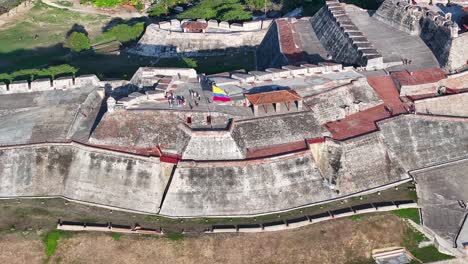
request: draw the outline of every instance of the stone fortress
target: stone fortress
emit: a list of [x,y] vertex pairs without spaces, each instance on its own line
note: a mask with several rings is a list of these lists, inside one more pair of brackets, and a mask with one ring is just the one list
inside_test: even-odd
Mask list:
[[[451,71],[457,71],[464,67],[468,58],[464,48],[468,45],[468,34],[461,23],[459,13],[463,13],[461,6],[446,7],[442,4],[430,5],[426,2],[415,6],[406,0],[386,0],[377,11],[363,10],[353,5],[344,5],[335,0],[326,2],[325,6],[312,17],[294,18],[247,22],[243,24],[230,24],[225,22],[198,20],[199,23],[206,23],[206,30],[202,33],[185,33],[182,24],[191,22],[175,20],[150,25],[136,48],[132,48],[130,52],[146,56],[166,57],[185,56],[205,56],[235,53],[245,50],[256,50],[257,68],[263,70],[267,68],[331,61],[338,62],[348,66],[358,66],[370,69],[419,69],[439,66]],[[451,11],[458,15],[452,15]]]
[[[338,61],[340,51],[332,52],[333,45],[322,40],[328,33],[298,31],[302,28],[315,28],[313,21],[321,16],[330,18],[342,12],[353,22],[345,27],[354,28],[366,23],[357,19],[363,11],[353,6],[329,2],[313,19],[280,19],[271,23],[260,46],[266,45],[265,38],[278,39],[271,42],[272,61],[282,64],[298,60],[292,64],[262,68],[248,72],[240,70],[206,76],[191,69],[167,68],[140,68],[130,80],[101,81],[95,76],[64,77],[53,80],[18,81],[0,85],[0,198],[62,197],[73,201],[119,210],[181,218],[206,217],[243,217],[276,213],[381,191],[412,180],[416,181],[424,227],[436,237],[438,244],[459,256],[468,240],[466,219],[468,146],[468,71],[461,71],[466,65],[459,66],[459,72],[450,72],[440,68],[434,55],[421,37],[396,29],[389,21],[381,23],[414,44],[405,48],[407,55],[423,53],[437,62],[424,68],[425,62],[409,65],[394,61],[390,51],[380,48],[376,41],[366,47],[378,53],[358,51],[353,57],[368,63],[375,59],[388,64],[386,69],[369,71],[358,65],[352,66]],[[227,93],[231,101],[221,102],[213,100],[211,81]],[[351,36],[335,24],[326,24],[320,30],[333,30],[336,38]],[[324,61],[299,63],[305,57],[312,59],[313,49],[325,52]],[[297,38],[318,44],[313,47],[285,45],[285,38],[293,43]],[[395,2],[387,0],[377,12],[384,14],[384,7]],[[354,45],[342,45],[341,49],[355,49]],[[370,44],[372,34],[364,33]]]

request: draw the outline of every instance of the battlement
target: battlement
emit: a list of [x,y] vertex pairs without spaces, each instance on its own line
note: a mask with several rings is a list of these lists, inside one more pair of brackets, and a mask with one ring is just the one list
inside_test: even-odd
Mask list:
[[231,23],[224,21],[211,20],[207,21],[204,19],[198,19],[194,21],[187,19],[183,20],[171,19],[173,20],[160,22],[153,25],[163,30],[182,32],[182,25],[187,22],[195,22],[206,23],[209,33],[235,32],[244,31],[256,31],[264,29],[268,29],[271,24],[274,21],[270,19],[266,20],[250,21],[242,23]]
[[451,38],[456,38],[458,35],[459,27],[451,19],[452,14],[447,12],[444,16],[426,7],[411,4],[406,0],[386,0],[379,8],[375,14],[374,17],[401,30],[409,33],[413,35],[419,35],[427,28],[431,29],[432,31],[439,30],[446,32],[447,36]]
[[42,91],[59,90],[63,90],[82,87],[85,86],[100,86],[100,81],[96,75],[82,75],[84,76],[75,77],[69,76],[65,77],[61,77],[54,79],[44,78],[31,81],[25,80],[12,81],[11,83],[0,83],[0,94],[6,94],[25,93]]

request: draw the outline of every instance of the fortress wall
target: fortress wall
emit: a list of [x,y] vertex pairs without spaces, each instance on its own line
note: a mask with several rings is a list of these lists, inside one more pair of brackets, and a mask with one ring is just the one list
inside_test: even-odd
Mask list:
[[429,166],[440,164],[454,160],[468,157],[468,120],[463,118],[453,118],[432,116],[414,115],[405,115],[378,122],[378,126],[383,137],[383,142],[392,154],[392,159],[396,159],[403,166],[406,171],[409,171]]
[[379,68],[383,67],[383,60],[382,56],[373,46],[364,35],[354,24],[350,19],[341,5],[338,1],[327,1],[325,6],[320,9],[312,18],[312,26],[319,40],[335,61],[347,64],[355,64],[363,66],[374,67]]
[[402,0],[385,0],[381,5],[376,12],[373,17],[398,29],[406,32],[413,35],[419,35],[421,28],[419,23],[419,19],[421,18],[422,14],[419,9],[415,6],[413,6],[406,1]]
[[466,102],[468,102],[468,93],[463,93],[459,94],[456,94],[438,97],[431,98],[420,100],[415,101],[415,105],[416,113],[420,113],[424,114],[428,113],[436,115],[448,115],[453,116],[468,117],[468,107],[466,107]]
[[74,78],[72,77],[60,77],[51,81],[50,79],[36,79],[31,82],[24,80],[18,81],[14,81],[9,84],[0,83],[0,94],[7,94],[24,93],[33,92],[54,90],[61,89],[66,89],[87,86],[100,86],[100,81],[96,75],[85,75]]
[[459,35],[459,26],[451,20],[451,14],[447,13],[445,17],[435,12],[419,6],[409,4],[405,1],[395,0],[386,0],[379,8],[373,16],[377,19],[394,27],[413,35],[419,35],[423,39],[427,46],[431,49],[441,66],[449,70],[456,70],[466,65],[468,58],[468,53],[465,51],[468,44],[468,33]]
[[257,214],[286,209],[332,198],[334,197],[333,193],[322,184],[322,179],[309,153],[299,155],[287,156],[253,163],[246,161],[234,163],[228,166],[224,163],[179,163],[161,211],[162,215],[181,216],[220,216]]
[[41,145],[12,148],[0,148],[0,197],[31,196],[64,196],[71,199],[103,205],[148,212],[157,213],[168,178],[162,176],[159,161],[155,159],[142,158],[134,156],[109,152],[74,144],[70,145]]
[[265,36],[267,29],[252,31],[222,32],[202,33],[186,33],[179,31],[172,31],[161,29],[153,24],[147,27],[146,31],[136,47],[129,52],[144,56],[171,57],[183,55],[188,56],[200,56],[224,54],[239,51],[239,49],[252,49],[258,46]]
[[239,148],[236,143],[233,139],[228,131],[214,132],[216,133],[206,134],[192,132],[190,140],[185,148],[182,158],[190,160],[215,160],[224,159],[229,160],[233,159],[236,160],[245,158],[242,152]]
[[448,57],[447,62],[445,67],[450,71],[452,71],[460,69],[467,65],[468,61],[468,54],[467,50],[468,44],[468,33],[464,33],[458,36],[458,37],[451,40],[451,45],[450,50],[448,54]]
[[257,69],[262,70],[273,67],[274,68],[278,68],[283,65],[287,65],[288,61],[285,55],[281,51],[279,36],[278,27],[276,23],[273,23],[269,29],[261,43],[256,51],[257,65]]

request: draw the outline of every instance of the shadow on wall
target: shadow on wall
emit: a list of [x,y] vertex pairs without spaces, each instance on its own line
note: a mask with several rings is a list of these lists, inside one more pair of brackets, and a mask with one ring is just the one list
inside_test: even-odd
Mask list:
[[233,47],[222,49],[210,49],[192,50],[188,49],[184,51],[180,51],[177,46],[171,45],[164,45],[144,44],[140,44],[133,48],[129,49],[129,53],[132,53],[138,55],[150,57],[168,58],[179,57],[186,57],[209,56],[217,56],[222,55],[237,54],[243,52],[255,51],[257,47],[247,46]]

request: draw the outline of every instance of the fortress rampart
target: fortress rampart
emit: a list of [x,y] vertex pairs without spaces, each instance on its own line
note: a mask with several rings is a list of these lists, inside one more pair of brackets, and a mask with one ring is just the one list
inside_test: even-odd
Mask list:
[[37,79],[32,81],[28,81],[24,80],[14,81],[8,84],[0,83],[0,95],[3,94],[26,93],[33,92],[68,89],[86,86],[88,85],[95,86],[99,86],[100,82],[96,75],[85,75],[77,77],[60,77],[52,80],[50,79]]
[[373,46],[365,36],[350,19],[341,5],[338,1],[327,1],[325,6],[312,18],[312,25],[319,39],[322,44],[332,57],[332,59],[338,62],[349,64],[365,66],[369,68],[383,68],[383,62],[382,55]]
[[154,24],[148,26],[145,33],[136,47],[129,52],[144,56],[170,57],[181,56],[196,56],[219,55],[238,52],[241,50],[255,49],[262,41],[268,29],[272,22],[271,20],[246,22],[243,24],[230,24],[226,22],[218,22],[214,20],[206,21],[198,21],[207,23],[209,29],[204,33],[191,33],[181,31],[181,24],[187,21],[173,20]]
[[413,35],[419,35],[429,47],[436,57],[442,67],[452,71],[460,68],[465,65],[468,59],[468,54],[466,51],[466,46],[468,43],[468,33],[459,34],[460,29],[457,24],[452,21],[451,17],[451,13],[447,13],[443,16],[436,12],[425,7],[410,4],[407,0],[386,0],[379,8],[373,16],[377,19],[394,27]]

